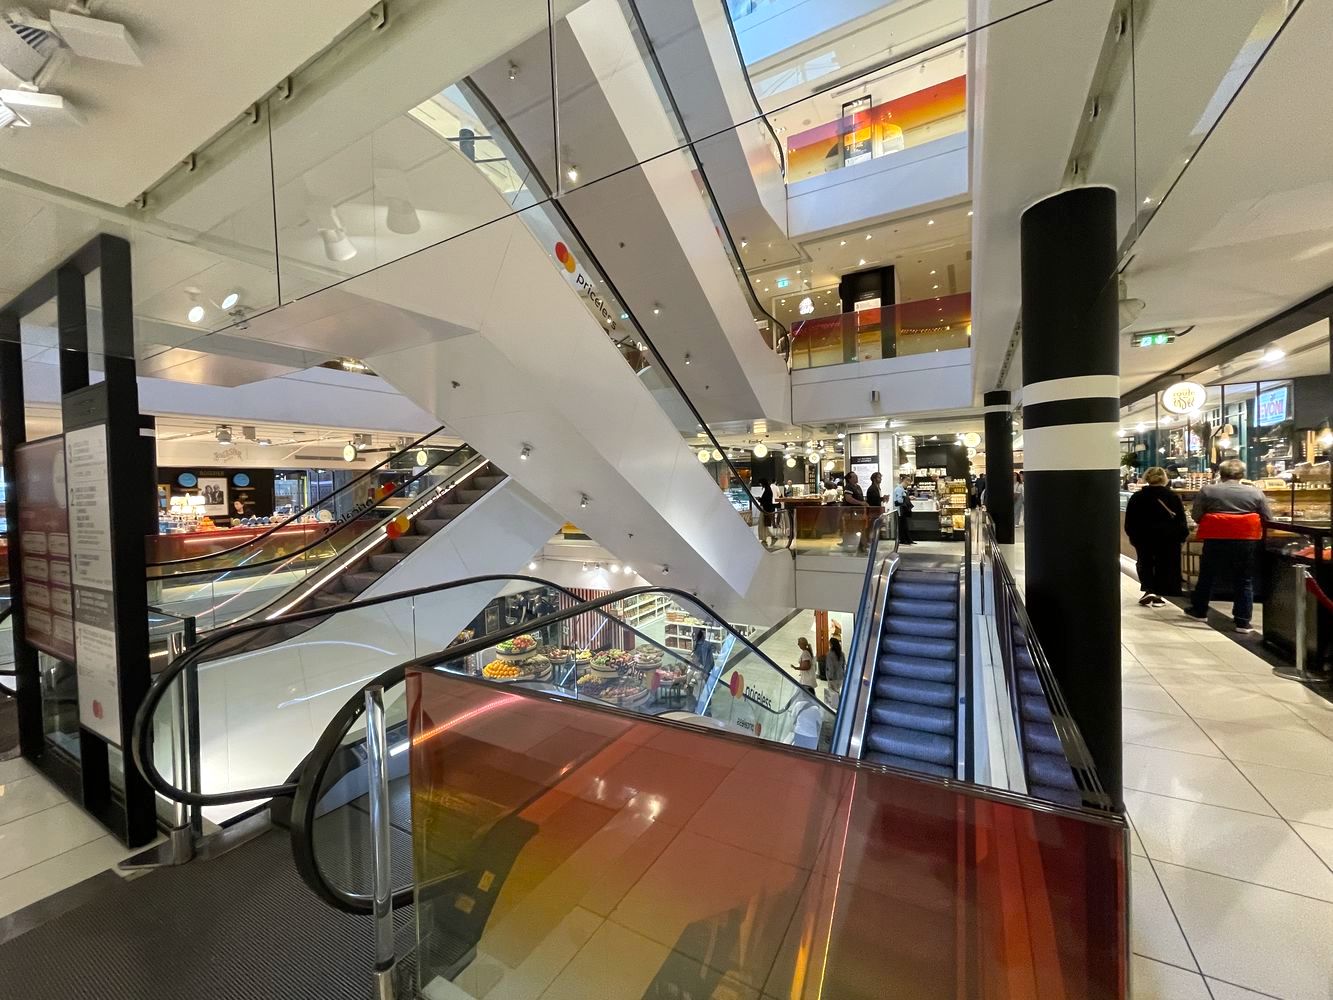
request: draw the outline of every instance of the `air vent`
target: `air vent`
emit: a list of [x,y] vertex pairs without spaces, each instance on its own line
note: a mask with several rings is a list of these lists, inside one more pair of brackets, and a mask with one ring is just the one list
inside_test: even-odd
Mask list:
[[16,87],[22,84],[32,84],[59,47],[59,40],[50,32],[22,22],[31,19],[31,15],[21,8],[0,12],[0,85]]

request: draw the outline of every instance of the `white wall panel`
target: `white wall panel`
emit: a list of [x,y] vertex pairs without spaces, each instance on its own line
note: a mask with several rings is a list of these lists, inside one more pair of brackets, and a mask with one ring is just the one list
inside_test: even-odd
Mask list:
[[[792,373],[793,420],[798,423],[816,423],[863,419],[881,416],[890,417],[916,412],[968,407],[971,402],[971,349],[956,350],[801,370]],[[878,401],[871,400],[874,391],[879,393]]]

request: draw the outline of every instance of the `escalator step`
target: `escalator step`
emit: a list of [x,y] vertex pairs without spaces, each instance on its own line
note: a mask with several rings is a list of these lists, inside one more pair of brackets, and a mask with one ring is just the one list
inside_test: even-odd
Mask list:
[[406,554],[413,552],[427,541],[428,536],[421,534],[410,534],[401,536],[393,541],[393,546],[395,550],[401,553]]
[[875,726],[893,727],[923,733],[930,733],[948,737],[953,735],[955,730],[954,712],[950,709],[908,702],[876,700],[870,706],[870,716]]
[[1025,695],[1036,695],[1044,697],[1044,691],[1039,678],[1035,671],[1030,669],[1020,669],[1018,675],[1020,692]]
[[371,565],[376,572],[381,574],[386,573],[392,569],[406,557],[406,553],[400,552],[386,552],[373,554],[370,558]]
[[1057,755],[1063,755],[1064,749],[1056,730],[1049,722],[1025,722],[1023,732],[1025,749],[1029,751]]
[[324,608],[340,606],[352,600],[354,595],[346,591],[335,591],[331,592],[317,592],[308,598],[309,603],[317,608]]
[[896,634],[885,637],[880,648],[883,654],[928,658],[955,660],[957,655],[957,644],[955,640],[905,634]]
[[893,574],[892,579],[894,583],[898,582],[948,585],[957,586],[957,572],[945,570],[932,571],[926,570],[897,569]]
[[1081,794],[1077,789],[1061,788],[1029,783],[1029,795],[1041,800],[1071,806],[1083,806],[1083,799]]
[[900,677],[951,685],[957,682],[957,660],[906,655],[887,654],[880,657],[876,663],[878,677]]
[[451,517],[420,517],[415,522],[418,531],[426,535],[432,535],[446,527],[453,518]]
[[936,682],[889,674],[877,677],[875,681],[873,690],[875,697],[943,708],[952,708],[956,705],[957,697],[954,684],[946,682]]
[[433,519],[439,519],[448,520],[458,516],[468,509],[470,503],[449,502],[436,504],[429,513]]
[[948,583],[940,584],[894,580],[891,589],[892,599],[904,599],[934,601],[957,601],[957,585]]
[[462,503],[470,505],[486,495],[487,489],[483,488],[466,488],[458,490],[456,495]]
[[1066,758],[1062,756],[1038,753],[1027,753],[1026,758],[1026,767],[1030,784],[1036,784],[1068,788],[1078,788]]
[[872,725],[867,728],[865,740],[867,748],[875,751],[952,768],[954,764],[953,755],[953,739],[942,735],[889,726]]
[[914,600],[899,599],[891,593],[888,604],[888,612],[890,616],[935,619],[956,619],[958,610],[957,601]]
[[344,573],[340,578],[344,591],[353,595],[359,595],[380,579],[381,574],[372,571]]
[[499,485],[506,478],[502,475],[479,475],[472,478],[472,482],[477,489],[488,491]]
[[1051,713],[1044,695],[1035,695],[1023,694],[1020,698],[1020,706],[1023,718],[1026,721],[1049,723],[1051,719]]
[[888,616],[884,624],[885,636],[899,633],[904,634],[926,636],[948,639],[954,639],[957,635],[957,623],[953,620]]
[[945,766],[890,754],[874,751],[865,753],[863,759],[869,762],[899,769],[908,770],[944,778],[951,778],[955,776],[955,769],[951,766]]

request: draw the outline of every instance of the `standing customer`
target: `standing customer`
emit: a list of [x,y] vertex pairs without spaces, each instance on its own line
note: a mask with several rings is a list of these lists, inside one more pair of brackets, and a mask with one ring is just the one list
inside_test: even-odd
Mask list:
[[1204,543],[1198,578],[1186,615],[1199,619],[1206,619],[1213,582],[1220,575],[1230,577],[1233,594],[1233,621],[1238,632],[1250,634],[1253,599],[1253,576],[1264,520],[1271,519],[1272,513],[1265,495],[1256,487],[1240,482],[1245,468],[1240,461],[1233,459],[1220,463],[1219,482],[1202,486],[1191,510],[1198,525],[1197,535]]
[[1137,568],[1142,596],[1138,603],[1143,606],[1161,607],[1167,604],[1163,597],[1180,595],[1181,591],[1181,545],[1188,535],[1188,527],[1182,500],[1167,486],[1168,476],[1164,469],[1155,466],[1144,473],[1145,486],[1128,499],[1125,514],[1125,532],[1137,554]]
[[863,553],[867,552],[869,547],[871,530],[875,525],[875,521],[880,515],[883,504],[883,498],[881,490],[882,474],[876,470],[870,477],[870,484],[865,495],[866,510],[865,527],[862,532],[859,552]]
[[828,705],[835,710],[837,709],[846,671],[846,661],[840,639],[835,636],[829,640],[829,650],[826,656],[826,676],[828,687],[825,700]]
[[1015,472],[1014,501],[1015,527],[1021,527],[1023,523],[1023,476],[1022,472]]
[[808,638],[801,636],[798,640],[799,656],[798,663],[794,668],[798,684],[813,694],[815,690],[814,685],[814,655]]
[[910,493],[911,482],[909,475],[901,475],[898,484],[894,489],[893,500],[897,513],[897,522],[898,536],[900,545],[914,545],[911,528],[911,516],[913,509]]

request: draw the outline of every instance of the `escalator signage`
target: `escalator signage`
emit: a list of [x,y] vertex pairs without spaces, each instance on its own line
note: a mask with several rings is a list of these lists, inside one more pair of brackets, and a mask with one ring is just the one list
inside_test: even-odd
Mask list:
[[579,294],[588,301],[593,311],[601,320],[608,330],[617,330],[617,322],[614,314],[604,298],[595,291],[593,282],[579,266],[575,257],[563,242],[557,242],[553,248],[557,260],[568,274],[573,276],[569,280]]

